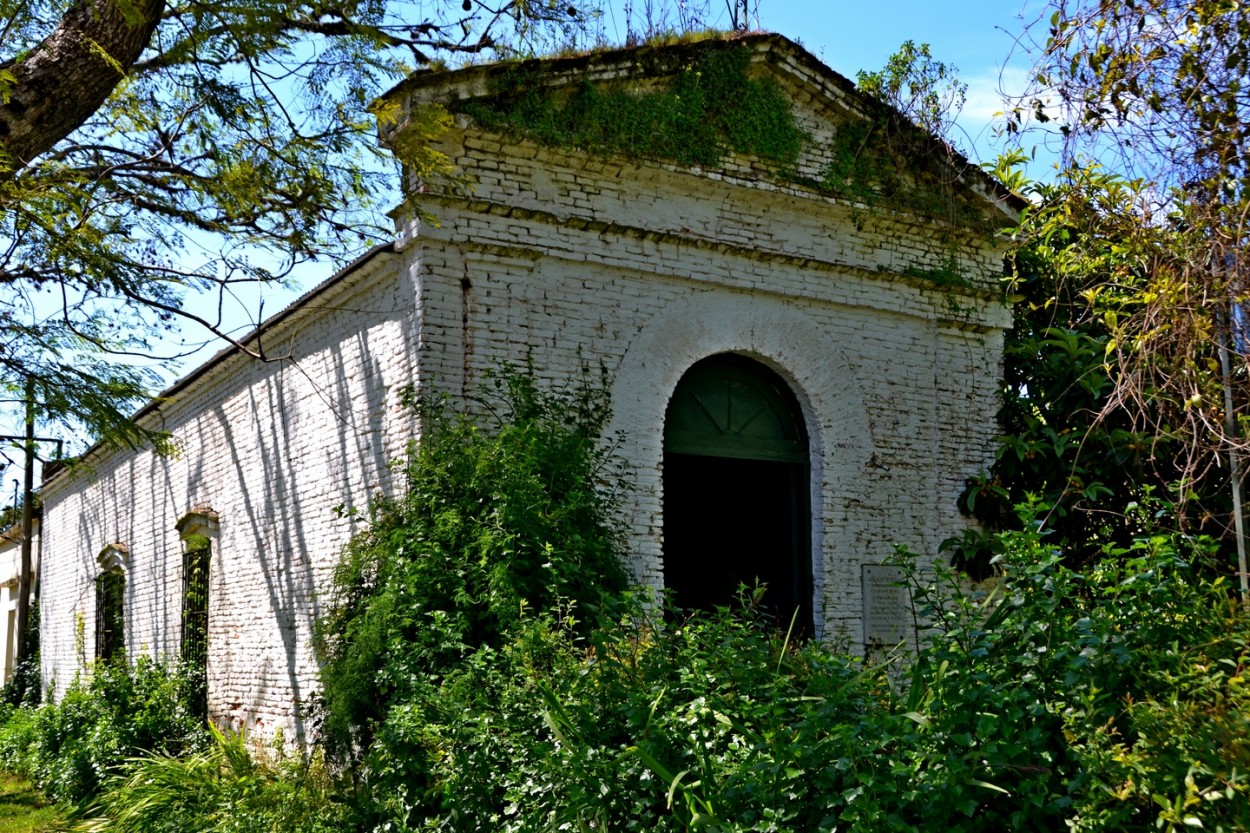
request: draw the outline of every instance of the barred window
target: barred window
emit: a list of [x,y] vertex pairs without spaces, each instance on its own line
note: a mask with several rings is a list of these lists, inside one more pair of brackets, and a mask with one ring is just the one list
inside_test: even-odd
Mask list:
[[122,655],[125,647],[124,623],[125,579],[124,573],[118,568],[101,573],[95,580],[96,610],[96,629],[95,652],[96,659],[100,661],[110,661]]
[[211,555],[211,541],[207,536],[195,535],[184,539],[181,656],[187,671],[200,678],[205,676],[207,668],[208,640],[209,571]]
[[217,523],[217,515],[208,509],[198,509],[191,512],[179,522],[178,529],[183,545],[182,583],[183,589],[181,616],[181,657],[184,677],[187,686],[186,703],[190,711],[205,719],[208,713],[209,620],[210,612],[210,574]]
[[126,567],[129,562],[129,550],[125,543],[112,543],[104,547],[97,557],[97,562],[100,572],[95,580],[95,608],[96,612],[95,647],[95,658],[100,661],[110,661],[123,655],[125,648],[125,623]]

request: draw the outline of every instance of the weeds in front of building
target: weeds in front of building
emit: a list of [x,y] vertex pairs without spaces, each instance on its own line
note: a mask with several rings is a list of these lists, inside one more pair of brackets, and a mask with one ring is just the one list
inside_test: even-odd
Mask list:
[[[319,741],[303,750],[222,733],[192,720],[178,672],[146,658],[99,664],[44,707],[8,708],[0,735],[0,765],[25,774],[66,807],[81,831],[303,831],[776,830],[780,831],[1091,830],[1250,830],[1250,613],[1235,601],[1226,581],[1200,574],[1210,551],[1204,541],[1170,534],[1154,513],[1139,510],[1140,534],[1076,572],[1040,533],[1027,506],[1023,528],[997,537],[997,582],[989,593],[971,592],[956,574],[913,571],[912,589],[924,631],[921,648],[866,661],[828,643],[798,641],[754,607],[748,590],[737,607],[688,617],[666,610],[659,599],[626,591],[608,464],[596,443],[608,403],[596,386],[549,394],[522,374],[504,374],[490,421],[436,409],[426,413],[429,430],[407,464],[410,493],[375,509],[370,532],[350,545],[336,578],[335,608],[322,627],[325,670]],[[899,563],[911,570],[920,562],[903,552]]]

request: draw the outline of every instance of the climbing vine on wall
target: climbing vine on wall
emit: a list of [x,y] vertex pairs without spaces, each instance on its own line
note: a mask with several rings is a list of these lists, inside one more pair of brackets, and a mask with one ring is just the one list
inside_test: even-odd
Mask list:
[[[796,118],[786,91],[772,78],[751,76],[752,49],[739,43],[702,43],[680,52],[639,50],[636,58],[643,77],[666,79],[651,86],[628,88],[584,81],[571,91],[544,85],[546,69],[537,63],[521,65],[496,77],[488,97],[453,103],[450,109],[472,116],[483,129],[553,147],[575,149],[603,157],[620,156],[671,161],[686,165],[717,166],[731,153],[751,155],[771,165],[779,177],[863,205],[907,210],[974,228],[989,228],[980,201],[968,194],[960,180],[969,164],[948,145],[885,104],[866,97],[864,113],[841,120],[828,146],[816,147]],[[806,149],[828,160],[817,176],[799,173],[797,162]]]
[[811,184],[823,191],[866,205],[900,208],[975,228],[983,227],[992,232],[998,229],[990,226],[982,208],[961,182],[964,170],[974,167],[943,141],[910,124],[899,114],[880,105],[863,122],[841,124],[829,149],[830,160],[817,182]]
[[619,154],[638,158],[667,159],[684,164],[715,165],[731,152],[756,155],[785,169],[794,165],[806,139],[794,116],[788,98],[776,81],[749,77],[750,51],[742,46],[723,44],[691,54],[670,82],[642,92],[599,88],[585,81],[570,97],[540,88],[538,71],[521,69],[502,76],[492,97],[462,104],[458,109],[474,117],[483,128],[529,139],[550,146],[573,148],[604,156]]

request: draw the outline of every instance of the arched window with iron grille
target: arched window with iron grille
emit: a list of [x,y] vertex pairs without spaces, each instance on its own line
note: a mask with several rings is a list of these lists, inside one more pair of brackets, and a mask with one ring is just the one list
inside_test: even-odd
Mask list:
[[185,516],[177,527],[183,545],[180,653],[185,681],[187,686],[186,703],[190,711],[205,719],[208,713],[208,674],[210,646],[209,633],[210,599],[210,574],[217,527],[217,514],[207,509],[197,509]]
[[101,570],[95,580],[95,608],[96,616],[95,639],[95,660],[102,662],[111,662],[123,656],[125,649],[125,612],[126,580],[124,568],[128,559],[128,548],[123,544],[109,544],[96,559]]

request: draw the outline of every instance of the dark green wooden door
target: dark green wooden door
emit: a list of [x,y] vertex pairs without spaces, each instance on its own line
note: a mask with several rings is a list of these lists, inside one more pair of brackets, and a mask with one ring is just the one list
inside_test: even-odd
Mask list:
[[705,609],[734,603],[739,585],[766,584],[764,606],[785,627],[797,609],[798,630],[809,633],[812,625],[808,443],[797,401],[783,379],[763,365],[740,355],[722,354],[697,363],[681,379],[666,411],[664,455],[664,583],[682,609]]

